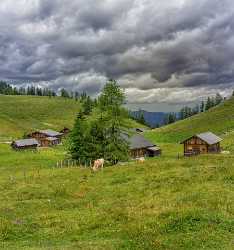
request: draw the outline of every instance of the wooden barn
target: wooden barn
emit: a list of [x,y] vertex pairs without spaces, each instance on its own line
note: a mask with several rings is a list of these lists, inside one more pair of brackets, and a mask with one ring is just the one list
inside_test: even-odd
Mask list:
[[[135,159],[137,158],[144,157],[155,157],[161,155],[161,149],[157,146],[149,141],[143,136],[139,134],[135,134],[127,138],[129,143],[130,149],[130,156]],[[124,137],[126,138],[128,137]]]
[[39,142],[37,140],[33,138],[34,139],[25,139],[13,141],[11,145],[13,149],[18,150],[35,149],[39,146]]
[[187,156],[203,154],[214,153],[220,153],[221,150],[220,146],[220,142],[223,140],[221,138],[210,132],[206,132],[206,133],[197,134],[181,142],[181,144],[184,144],[184,155]]
[[59,132],[51,130],[39,130],[41,131],[36,131],[28,135],[29,138],[33,138],[37,140],[40,144],[41,147],[48,147],[60,144],[63,134]]
[[67,136],[71,131],[69,128],[65,127],[59,132],[63,134],[63,136]]
[[133,132],[142,133],[150,130],[147,128],[135,128],[131,130],[135,131]]

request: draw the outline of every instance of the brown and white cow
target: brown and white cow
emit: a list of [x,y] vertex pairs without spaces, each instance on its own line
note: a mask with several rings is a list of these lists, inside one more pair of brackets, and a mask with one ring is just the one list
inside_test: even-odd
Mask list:
[[138,158],[136,159],[138,163],[144,163],[145,162],[145,158],[143,157]]
[[94,161],[94,164],[92,168],[93,171],[98,171],[98,169],[103,169],[104,163],[104,159],[98,159]]

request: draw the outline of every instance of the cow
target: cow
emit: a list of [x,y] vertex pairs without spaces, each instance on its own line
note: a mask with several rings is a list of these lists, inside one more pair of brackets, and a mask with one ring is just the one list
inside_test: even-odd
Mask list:
[[99,159],[95,160],[93,165],[92,169],[94,172],[98,170],[100,167],[103,171],[104,161],[104,159],[102,158],[103,159]]
[[141,158],[137,158],[137,162],[140,163],[144,163],[145,162],[145,158],[143,157],[139,157]]

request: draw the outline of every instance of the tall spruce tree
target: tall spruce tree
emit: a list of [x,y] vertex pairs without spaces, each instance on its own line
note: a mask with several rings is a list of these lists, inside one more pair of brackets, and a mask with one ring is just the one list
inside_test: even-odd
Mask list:
[[125,100],[125,97],[123,92],[114,80],[110,80],[105,86],[98,100],[98,106],[100,110],[102,118],[105,122],[105,148],[104,157],[108,160],[113,164],[120,160],[126,160],[128,157],[128,144],[122,135],[125,125],[125,117],[126,113],[123,109],[122,106]]
[[218,93],[217,92],[215,99],[215,105],[220,105],[218,104],[222,103],[223,99],[223,97]]
[[69,138],[69,140],[68,149],[73,159],[80,159],[82,163],[86,160],[86,156],[87,156],[85,141],[86,141],[86,130],[87,128],[84,113],[83,115],[83,111],[80,111],[77,116],[75,122],[74,127]]

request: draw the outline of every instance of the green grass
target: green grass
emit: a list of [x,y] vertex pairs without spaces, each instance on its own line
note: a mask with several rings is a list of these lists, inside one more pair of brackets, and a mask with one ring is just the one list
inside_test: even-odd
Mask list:
[[[119,249],[156,249],[161,250],[234,249],[234,143],[233,120],[225,118],[232,115],[233,100],[219,107],[201,115],[179,123],[177,129],[175,124],[146,134],[149,138],[159,143],[162,149],[163,154],[160,158],[148,159],[143,165],[132,162],[117,166],[105,168],[103,172],[93,173],[88,169],[82,168],[55,168],[56,162],[65,158],[66,154],[63,146],[31,152],[32,151],[18,152],[13,151],[8,144],[0,144],[0,249],[13,250],[28,250],[51,249],[55,250],[88,249]],[[50,127],[55,129],[72,124],[79,105],[74,101],[57,98],[53,99],[36,97],[8,97],[0,96],[1,107],[0,124],[0,135],[5,139],[22,134],[25,129]],[[232,153],[228,155],[206,155],[189,158],[182,157],[183,147],[176,142],[190,133],[200,132],[210,130],[219,134],[225,138],[221,146]],[[7,106],[3,108],[4,99]],[[214,116],[213,123],[205,123],[212,120]],[[214,122],[219,119],[223,119],[218,122]],[[136,125],[133,121],[132,126]]]
[[220,155],[202,156],[195,159],[177,158],[177,153],[181,150],[180,146],[163,144],[164,154],[161,158],[152,159],[143,164],[130,163],[122,166],[105,168],[103,172],[92,174],[89,169],[74,168],[58,169],[54,167],[57,160],[63,158],[64,153],[62,147],[36,152],[14,152],[6,145],[0,145],[1,158],[0,167],[1,172],[0,181],[0,249],[174,249],[233,249],[234,225],[234,160],[233,155]]
[[[0,141],[8,141],[14,138],[21,138],[24,134],[35,130],[48,128],[57,130],[61,130],[65,127],[72,128],[76,115],[78,112],[80,107],[80,103],[74,100],[58,97],[48,98],[50,97],[27,96],[10,96],[0,95]],[[129,123],[131,127],[140,126],[134,121],[129,119]]]
[[200,133],[210,131],[217,134],[222,136],[226,132],[230,133],[230,132],[234,131],[234,98],[230,99],[231,100],[226,101],[222,104],[206,112],[197,115],[182,121],[177,122],[173,124],[157,129],[151,131],[146,133],[146,136],[153,139],[154,141],[161,142],[179,142],[197,133]]
[[8,139],[12,137],[21,137],[25,133],[27,133],[33,130],[51,128],[61,130],[64,126],[68,127],[72,127],[75,116],[80,108],[79,102],[72,100],[58,97],[54,98],[45,97],[27,96],[8,96],[0,95],[0,138],[4,139]]

